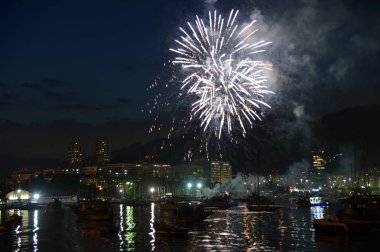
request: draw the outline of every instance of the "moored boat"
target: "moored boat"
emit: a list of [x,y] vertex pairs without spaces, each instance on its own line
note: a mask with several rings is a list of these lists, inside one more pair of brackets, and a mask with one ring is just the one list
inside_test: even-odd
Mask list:
[[271,205],[249,205],[245,206],[247,207],[249,211],[258,212],[273,212],[281,208],[281,206]]
[[46,207],[45,208],[45,212],[48,213],[59,213],[63,214],[64,212],[64,208],[63,210],[62,204],[60,200],[56,198],[53,202],[48,203]]
[[333,217],[329,216],[321,220],[314,220],[313,224],[318,235],[354,235],[365,234],[374,230],[378,230],[380,226],[380,205],[379,196],[375,195],[357,195],[342,200],[343,208],[335,213]]
[[304,196],[299,196],[297,200],[296,199],[296,204],[298,208],[308,207],[317,206],[326,206],[330,204],[328,198],[327,200],[324,196],[318,195],[316,196],[306,195]]
[[209,198],[211,199],[205,199],[203,202],[206,207],[211,207],[223,209],[226,209],[237,205],[233,200],[231,196],[228,192],[224,192]]
[[113,220],[113,213],[112,206],[109,204],[105,202],[99,201],[86,201],[80,203],[77,209],[78,220],[87,220],[100,221],[104,221]]
[[323,219],[317,219],[313,221],[313,225],[316,233],[316,235],[349,235],[350,232],[348,224],[347,224],[343,222],[335,215],[331,216],[330,216]]
[[270,200],[267,197],[261,196],[255,193],[253,193],[249,195],[244,201],[246,204],[246,206],[249,211],[260,212],[272,212],[277,210],[281,208],[281,206],[276,205]]

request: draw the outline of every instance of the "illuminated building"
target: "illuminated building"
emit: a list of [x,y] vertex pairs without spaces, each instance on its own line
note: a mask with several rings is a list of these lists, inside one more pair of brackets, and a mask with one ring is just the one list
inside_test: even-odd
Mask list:
[[16,183],[22,183],[27,181],[31,179],[33,176],[37,176],[37,172],[27,169],[20,169],[22,170],[17,170],[12,173],[12,177],[18,182]]
[[80,145],[76,142],[71,142],[68,148],[68,161],[70,165],[80,165],[82,162],[82,149]]
[[7,202],[7,204],[11,204],[16,203],[26,204],[29,203],[29,199],[31,198],[31,193],[25,190],[17,189],[17,190],[9,192],[6,196]]
[[107,141],[103,140],[98,140],[96,143],[95,153],[96,155],[96,161],[99,166],[102,166],[110,161],[109,154],[109,145]]
[[96,175],[97,173],[97,166],[85,166],[83,167],[82,168],[82,173],[85,175]]
[[326,165],[326,161],[324,157],[324,150],[316,150],[318,151],[313,151],[313,167],[318,170],[325,170]]
[[231,165],[227,162],[216,161],[212,161],[211,164],[211,177],[210,179],[212,184],[221,183],[222,183],[227,180],[231,180],[232,178],[232,169]]
[[104,166],[104,172],[105,172],[111,176],[117,177],[136,178],[142,176],[143,168],[142,164],[136,163],[109,163]]

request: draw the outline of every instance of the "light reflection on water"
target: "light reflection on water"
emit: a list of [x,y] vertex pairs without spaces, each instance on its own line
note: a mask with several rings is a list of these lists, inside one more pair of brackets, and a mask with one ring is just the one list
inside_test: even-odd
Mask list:
[[151,250],[154,251],[155,249],[155,231],[154,227],[155,217],[155,203],[153,203],[151,204],[150,217],[151,215],[150,222],[150,230],[149,234],[151,237],[150,243],[151,245]]
[[315,219],[323,219],[325,215],[326,208],[321,206],[312,206],[311,208],[310,206],[311,220],[313,221]]
[[33,233],[34,233],[33,238],[33,251],[38,251],[38,232],[37,232],[39,228],[38,225],[38,211],[40,210],[34,210],[33,213],[33,228],[34,226]]
[[[189,233],[188,237],[168,237],[156,236],[154,225],[157,214],[157,205],[152,204],[146,207],[136,207],[121,205],[114,205],[115,222],[119,224],[117,233],[98,237],[82,237],[75,213],[67,208],[62,215],[50,215],[41,210],[34,210],[28,211],[24,210],[17,212],[23,217],[21,225],[15,228],[12,234],[0,234],[0,251],[56,251],[58,247],[60,251],[352,251],[363,245],[355,241],[348,244],[342,242],[338,245],[324,242],[316,241],[312,221],[323,217],[328,209],[317,207],[298,209],[284,208],[272,213],[265,213],[249,212],[243,205],[227,210],[216,210],[202,223],[194,227]],[[6,212],[2,210],[1,217],[13,213],[13,211]]]

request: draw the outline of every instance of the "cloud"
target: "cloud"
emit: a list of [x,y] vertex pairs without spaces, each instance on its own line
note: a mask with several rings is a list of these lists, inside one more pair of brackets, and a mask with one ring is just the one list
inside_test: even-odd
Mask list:
[[42,79],[41,81],[37,82],[26,82],[22,84],[24,87],[32,89],[40,90],[44,90],[55,87],[63,85],[65,83],[61,80],[55,79]]
[[[6,90],[4,91],[6,92],[0,92],[0,110],[5,111],[5,110],[9,110],[12,107],[16,106],[20,107],[25,105],[26,102],[22,100],[18,94],[17,93]],[[0,90],[4,88],[1,88],[0,86]]]
[[118,101],[123,104],[128,104],[132,102],[133,100],[131,98],[125,97],[123,98],[118,98]]
[[34,89],[41,89],[42,87],[40,83],[26,82],[21,85],[27,88]]
[[44,79],[40,81],[41,85],[48,86],[60,86],[64,84],[65,83],[61,80],[55,79]]
[[8,87],[5,83],[0,82],[0,89],[4,89]]
[[74,111],[85,112],[89,112],[98,111],[106,109],[106,107],[103,107],[98,105],[81,103],[75,103],[71,104],[66,104],[57,106],[57,109],[61,111]]
[[[29,123],[16,123],[16,122],[0,120],[0,139],[2,139],[2,144],[0,147],[0,154],[18,157],[48,157],[66,159],[68,144],[73,140],[78,141],[82,148],[85,157],[94,156],[95,145],[96,139],[105,138],[109,140],[111,151],[124,147],[137,142],[143,143],[157,138],[156,134],[146,134],[151,121],[139,120],[130,120],[126,118],[122,118],[117,120],[110,120],[103,123],[94,124],[80,122],[72,120],[58,120],[47,123],[41,123],[37,122]],[[133,134],[126,134],[126,132],[133,132]]]
[[56,100],[54,101],[69,102],[76,101],[80,100],[80,98],[76,96],[74,92],[70,91],[62,92],[46,90],[42,93],[48,98],[50,98]]

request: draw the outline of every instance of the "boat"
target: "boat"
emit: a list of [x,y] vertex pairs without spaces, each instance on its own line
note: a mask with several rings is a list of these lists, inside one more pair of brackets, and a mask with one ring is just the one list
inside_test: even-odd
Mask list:
[[213,212],[207,211],[207,207],[204,203],[197,201],[184,201],[182,202],[174,202],[176,203],[169,202],[158,204],[159,208],[159,213],[158,220],[167,223],[177,225],[184,227],[192,226],[194,224],[202,222],[205,219]]
[[101,201],[97,200],[92,200],[94,201],[87,201],[81,202],[77,208],[76,213],[77,211],[78,220],[83,220],[102,221],[109,221],[113,220],[113,213],[112,206],[106,202]]
[[327,206],[330,204],[328,199],[321,195],[311,195],[307,194],[304,196],[299,196],[295,203],[297,203],[296,204],[298,208],[302,208],[316,206]]
[[0,225],[0,234],[3,233],[7,232],[11,232],[14,228],[21,225],[22,223],[22,216],[15,213],[12,213],[14,214],[8,216]]
[[64,210],[62,206],[62,202],[57,198],[52,202],[48,203],[46,207],[45,208],[45,213],[64,213]]
[[234,202],[230,194],[226,191],[225,191],[217,195],[216,195],[210,198],[211,199],[206,199],[202,201],[204,203],[205,207],[211,207],[221,209],[226,209],[237,205],[236,202]]
[[332,215],[333,217],[328,216],[321,220],[314,220],[313,224],[318,235],[355,235],[366,234],[374,230],[378,230],[380,226],[380,197],[377,195],[357,195],[341,200],[344,207]]
[[247,198],[243,200],[246,204],[246,206],[249,211],[260,212],[272,212],[277,210],[281,208],[281,206],[276,205],[266,197],[258,195],[259,194],[253,193],[252,194],[247,197]]
[[155,229],[157,234],[163,235],[178,236],[182,236],[187,235],[188,230],[189,230],[195,225],[199,224],[209,216],[213,212],[205,210],[207,209],[204,203],[199,201],[161,201],[158,205],[159,210],[156,218],[155,225]]
[[107,235],[117,233],[117,228],[114,221],[114,216],[113,211],[112,204],[99,200],[92,200],[80,202],[76,209],[78,223],[81,233],[82,237],[98,237],[103,235]]
[[260,195],[259,171],[260,163],[260,159],[259,152],[258,150],[257,157],[257,167],[258,171],[257,176],[257,193],[252,193],[244,200],[246,204],[246,206],[249,211],[260,212],[273,212],[281,208],[281,206],[276,205],[266,197]]
[[273,202],[266,197],[255,193],[251,193],[248,197],[242,200],[244,202],[248,205],[270,205],[274,204]]
[[328,216],[323,219],[316,219],[313,221],[313,225],[316,233],[316,235],[322,236],[320,235],[336,235],[340,236],[341,235],[346,236],[344,235],[349,235],[350,231],[349,227],[347,223],[345,223],[341,220],[334,214],[335,215]]
[[342,213],[345,217],[349,217],[354,219],[369,220],[373,220],[380,221],[380,195],[355,195],[350,197],[342,199],[341,202],[343,205]]

